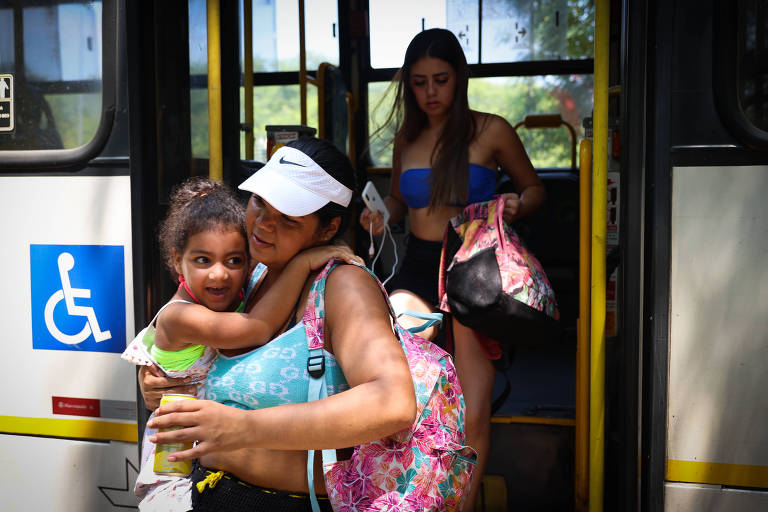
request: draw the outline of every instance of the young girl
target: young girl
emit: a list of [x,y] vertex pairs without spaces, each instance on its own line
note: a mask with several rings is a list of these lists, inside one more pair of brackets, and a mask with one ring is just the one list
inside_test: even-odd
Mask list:
[[[206,179],[194,178],[177,187],[172,194],[168,216],[161,226],[159,238],[162,254],[171,273],[181,284],[172,298],[127,348],[122,357],[135,364],[157,366],[170,377],[192,377],[194,381],[203,382],[209,367],[217,355],[216,349],[234,349],[261,345],[286,323],[311,270],[321,268],[329,258],[339,257],[348,261],[357,260],[348,248],[341,246],[322,246],[304,251],[288,265],[273,287],[247,314],[243,314],[243,286],[249,271],[244,208],[230,188]],[[135,493],[142,498],[140,510],[156,510],[160,509],[187,510],[191,508],[188,479],[157,474],[153,472],[154,445],[147,440],[154,431],[146,429],[143,446],[141,470],[135,486]],[[263,269],[256,269],[252,274],[251,288],[263,273]],[[203,399],[204,391],[200,385],[197,396]]]
[[[506,120],[496,115],[470,110],[467,97],[469,69],[460,44],[452,32],[444,29],[431,29],[420,32],[408,46],[402,66],[395,79],[397,84],[395,104],[388,120],[397,124],[393,153],[393,166],[389,196],[384,199],[390,214],[389,223],[398,223],[408,213],[410,232],[404,261],[398,275],[393,280],[390,298],[396,311],[416,310],[427,313],[435,310],[438,300],[438,275],[443,236],[450,218],[460,213],[467,204],[489,200],[493,197],[500,169],[512,179],[518,194],[505,194],[504,221],[511,222],[535,212],[545,200],[545,191],[515,131]],[[467,427],[467,443],[479,453],[472,487],[464,511],[472,509],[489,451],[491,395],[495,376],[493,361],[502,355],[498,342],[481,336],[452,318],[455,363],[466,401]],[[380,213],[371,214],[366,208],[360,218],[361,225],[377,234],[384,229]],[[428,338],[436,333],[424,331]]]

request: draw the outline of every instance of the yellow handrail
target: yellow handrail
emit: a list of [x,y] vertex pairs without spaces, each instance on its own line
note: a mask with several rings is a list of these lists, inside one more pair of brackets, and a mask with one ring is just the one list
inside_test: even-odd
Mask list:
[[221,101],[221,70],[220,47],[220,21],[219,0],[207,0],[208,89],[209,139],[209,177],[213,180],[222,181],[223,176]]
[[590,326],[590,277],[591,255],[591,184],[592,162],[592,140],[585,139],[581,141],[579,155],[579,198],[580,202],[579,241],[579,318],[577,324],[576,387],[575,450],[575,511],[582,512],[587,510],[589,499],[589,363],[590,346],[589,342]]
[[605,371],[606,259],[607,183],[608,97],[609,39],[610,13],[609,0],[597,0],[595,18],[594,130],[592,215],[591,322],[590,379],[590,416],[589,471],[590,475],[589,498],[589,512],[602,512],[604,483]]
[[561,118],[563,117],[559,114],[530,114],[525,116],[524,120],[515,124],[512,128],[516,131],[522,126],[528,129],[547,128],[558,128],[564,125],[568,131],[571,142],[570,148],[571,162],[571,169],[575,171],[576,167],[576,135],[575,130],[571,124]]
[[243,0],[243,20],[244,42],[244,64],[243,68],[244,78],[244,121],[246,126],[245,137],[245,158],[252,161],[254,157],[254,130],[253,91],[253,56],[252,33],[252,0]]
[[300,109],[300,120],[302,125],[307,125],[307,80],[306,57],[305,22],[304,0],[298,0],[299,22],[299,63]]

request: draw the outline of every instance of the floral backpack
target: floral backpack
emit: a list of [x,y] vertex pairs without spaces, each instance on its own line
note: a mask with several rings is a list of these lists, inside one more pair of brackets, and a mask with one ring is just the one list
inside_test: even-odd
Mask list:
[[[377,279],[389,307],[395,332],[406,355],[413,380],[417,403],[417,418],[411,426],[391,436],[354,447],[351,459],[337,462],[335,450],[322,450],[323,468],[328,495],[334,511],[460,511],[469,488],[476,461],[476,451],[464,445],[464,400],[454,365],[446,352],[432,343],[413,334],[398,324],[387,295]],[[326,397],[323,348],[324,298],[326,278],[336,263],[331,260],[313,283],[303,320],[310,350],[307,368],[310,374],[309,401]],[[313,484],[313,451],[308,452],[308,479],[313,511],[319,512]]]

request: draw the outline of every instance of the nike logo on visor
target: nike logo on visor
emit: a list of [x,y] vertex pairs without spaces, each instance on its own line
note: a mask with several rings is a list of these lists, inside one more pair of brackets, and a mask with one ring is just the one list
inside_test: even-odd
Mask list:
[[280,164],[287,164],[294,165],[302,167],[307,167],[303,165],[298,163],[287,160],[286,160],[284,156],[282,156],[279,161]]

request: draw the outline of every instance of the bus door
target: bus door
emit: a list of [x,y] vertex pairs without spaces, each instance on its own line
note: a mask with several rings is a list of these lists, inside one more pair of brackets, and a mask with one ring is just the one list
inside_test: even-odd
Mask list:
[[120,2],[39,0],[34,2],[0,1],[0,208],[1,265],[5,273],[0,311],[3,327],[0,384],[5,393],[0,406],[0,448],[4,469],[0,487],[4,510],[116,510],[137,505],[132,489],[138,465],[136,425],[135,369],[119,357],[134,332],[133,254],[131,183],[128,161],[127,116],[117,60],[121,46],[118,27]]
[[765,1],[702,2],[656,2],[647,12],[648,32],[656,43],[648,56],[646,188],[642,403],[641,509],[676,511],[723,510],[755,511],[768,509],[768,400],[766,396],[768,353],[768,265],[768,213],[764,205],[768,186],[768,100],[765,71],[768,19]]

